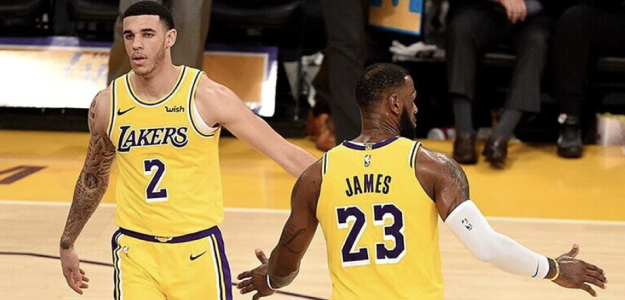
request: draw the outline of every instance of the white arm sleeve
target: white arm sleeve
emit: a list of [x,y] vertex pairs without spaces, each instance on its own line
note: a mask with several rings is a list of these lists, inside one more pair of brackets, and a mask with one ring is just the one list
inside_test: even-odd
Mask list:
[[531,251],[512,239],[495,231],[489,224],[472,200],[467,200],[459,205],[447,218],[445,222],[448,227],[454,234],[474,256],[482,261],[490,263],[502,270],[509,273],[542,279],[546,276],[549,270],[548,259],[544,256]]

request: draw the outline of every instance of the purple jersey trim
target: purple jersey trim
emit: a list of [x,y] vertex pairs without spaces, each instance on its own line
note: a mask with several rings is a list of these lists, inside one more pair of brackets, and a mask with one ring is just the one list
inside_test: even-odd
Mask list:
[[173,237],[164,237],[148,235],[132,231],[122,228],[118,229],[122,234],[138,239],[150,242],[161,243],[179,243],[188,242],[200,239],[205,238],[211,235],[217,235],[222,236],[219,230],[216,226],[205,230],[181,236]]
[[[370,149],[375,149],[380,148],[391,143],[392,142],[398,139],[398,136],[394,136],[383,141],[376,143],[372,144],[372,148]],[[343,141],[342,145],[351,149],[358,150],[366,150],[366,147],[363,145],[356,144],[352,142],[348,141]]]

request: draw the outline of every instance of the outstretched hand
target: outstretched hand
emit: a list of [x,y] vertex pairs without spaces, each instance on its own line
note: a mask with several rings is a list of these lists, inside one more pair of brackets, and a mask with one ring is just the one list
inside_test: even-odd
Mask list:
[[270,288],[267,283],[268,269],[268,259],[261,249],[257,248],[255,251],[256,256],[262,264],[251,271],[246,271],[241,273],[237,276],[237,280],[243,280],[236,285],[242,295],[254,291],[258,291],[253,296],[252,300],[257,300],[263,297],[270,296],[276,292]]
[[608,281],[603,270],[596,266],[575,258],[579,252],[579,247],[576,243],[569,252],[560,256],[555,260],[559,263],[561,272],[559,277],[554,282],[563,287],[577,289],[581,289],[587,292],[594,297],[598,295],[589,284],[592,284],[605,290]]

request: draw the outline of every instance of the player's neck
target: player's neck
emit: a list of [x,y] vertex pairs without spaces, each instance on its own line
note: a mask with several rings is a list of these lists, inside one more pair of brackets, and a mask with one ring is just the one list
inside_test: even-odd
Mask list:
[[166,96],[173,88],[176,84],[182,70],[182,66],[176,66],[171,63],[167,63],[165,62],[149,74],[145,76],[140,76],[136,74],[133,74],[130,79],[135,92],[138,93],[141,98],[147,101],[156,101]]
[[361,133],[357,138],[353,140],[354,142],[371,143],[375,143],[383,141],[400,134],[398,124],[393,122],[387,118],[383,117],[381,114],[373,113],[362,114],[362,129]]

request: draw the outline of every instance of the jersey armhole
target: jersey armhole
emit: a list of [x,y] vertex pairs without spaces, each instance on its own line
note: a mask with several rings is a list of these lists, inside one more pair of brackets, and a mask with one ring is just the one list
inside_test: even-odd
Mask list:
[[220,128],[219,126],[213,127],[209,126],[202,118],[200,114],[197,109],[195,102],[195,94],[201,77],[204,72],[199,70],[195,76],[192,83],[188,98],[189,100],[189,118],[192,126],[195,132],[202,137],[209,138],[214,137],[216,131]]
[[116,96],[117,92],[116,89],[116,85],[117,79],[115,79],[111,82],[110,87],[110,96],[109,98],[111,110],[110,108],[110,115],[108,119],[107,134],[110,140],[112,141],[113,129],[115,121],[116,113]]
[[322,158],[322,179],[323,179],[328,170],[329,150],[328,152],[324,153],[323,157]]
[[409,155],[409,162],[408,160],[409,165],[413,170],[416,168],[416,164],[417,154],[421,145],[421,142],[415,141],[417,142],[414,142]]
[[423,143],[416,141],[411,148],[411,149],[409,157],[409,161],[413,176],[418,185],[422,190],[424,194],[427,198],[431,200],[431,202],[435,204],[436,203],[434,198],[429,195],[426,191],[424,186],[422,184],[417,175],[416,166],[417,168],[417,155]]

